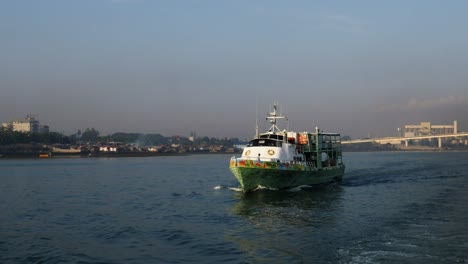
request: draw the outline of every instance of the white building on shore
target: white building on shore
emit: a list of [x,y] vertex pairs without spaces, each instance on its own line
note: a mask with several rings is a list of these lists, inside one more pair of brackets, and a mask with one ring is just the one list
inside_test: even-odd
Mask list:
[[455,120],[452,125],[434,125],[430,123],[432,122],[421,122],[421,124],[417,125],[405,125],[404,129],[404,137],[427,136],[431,135],[452,134],[457,134],[458,132],[458,124],[456,120]]
[[49,131],[49,126],[45,125],[40,125],[40,123],[36,116],[32,115],[27,115],[25,119],[21,120],[17,120],[1,124],[3,125],[1,126],[12,131],[24,132],[37,133],[48,133]]

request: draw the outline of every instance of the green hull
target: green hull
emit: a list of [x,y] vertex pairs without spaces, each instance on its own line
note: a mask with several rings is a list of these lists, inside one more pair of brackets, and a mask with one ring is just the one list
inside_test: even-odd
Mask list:
[[230,166],[230,169],[241,185],[245,193],[253,190],[260,186],[273,189],[280,189],[294,187],[304,185],[314,185],[327,183],[341,180],[344,174],[345,166],[341,164],[341,166],[330,167],[316,170],[298,170],[288,169],[290,170],[263,168],[249,167]]

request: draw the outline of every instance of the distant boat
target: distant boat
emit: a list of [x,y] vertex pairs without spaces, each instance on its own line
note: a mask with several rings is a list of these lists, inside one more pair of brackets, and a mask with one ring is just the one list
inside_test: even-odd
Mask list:
[[323,133],[317,127],[315,132],[299,132],[280,130],[277,124],[278,119],[286,119],[278,114],[278,105],[274,103],[273,110],[267,117],[272,125],[268,131],[257,135],[244,149],[240,157],[233,156],[230,160],[230,169],[239,182],[244,192],[249,192],[258,188],[280,189],[305,185],[317,185],[342,180],[345,169],[342,158],[341,141],[340,133]]
[[51,158],[52,156],[53,155],[49,152],[43,152],[39,153],[38,157],[41,158]]
[[82,152],[81,149],[77,148],[61,148],[53,147],[52,150],[53,153],[56,154],[60,153],[61,154],[78,154]]

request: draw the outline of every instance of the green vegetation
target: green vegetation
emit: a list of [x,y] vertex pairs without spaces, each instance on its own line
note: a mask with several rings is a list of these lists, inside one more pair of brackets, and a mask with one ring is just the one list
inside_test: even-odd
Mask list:
[[174,144],[184,146],[200,146],[202,147],[216,145],[218,146],[231,147],[240,141],[237,139],[221,139],[205,137],[197,138],[192,142],[187,137],[175,136],[166,137],[160,134],[125,133],[114,133],[110,135],[101,136],[99,131],[94,128],[86,128],[83,133],[80,130],[75,134],[68,136],[56,132],[42,133],[35,133],[12,131],[5,128],[0,129],[0,146],[3,146],[19,144],[70,144],[87,143],[92,144],[96,143],[117,142],[125,144],[133,144],[141,146],[151,146],[162,145],[169,146]]
[[5,145],[24,144],[32,144],[36,143],[47,144],[53,144],[57,143],[62,144],[70,144],[71,142],[70,138],[61,134],[56,132],[42,133],[34,133],[13,131],[3,128],[0,131],[0,145],[5,146]]

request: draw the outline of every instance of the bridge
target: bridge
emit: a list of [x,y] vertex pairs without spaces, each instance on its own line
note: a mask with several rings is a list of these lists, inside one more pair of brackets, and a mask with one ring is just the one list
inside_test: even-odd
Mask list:
[[[362,139],[342,141],[341,144],[351,144],[364,143],[373,142],[381,144],[386,144],[401,145],[403,141],[408,148],[408,141],[411,140],[433,139],[438,138],[438,147],[442,149],[442,138],[453,138],[468,137],[468,132],[461,132],[463,133],[451,134],[447,134],[431,135],[425,136],[403,137],[392,137],[376,138]],[[468,142],[465,138],[465,144],[467,144]]]

